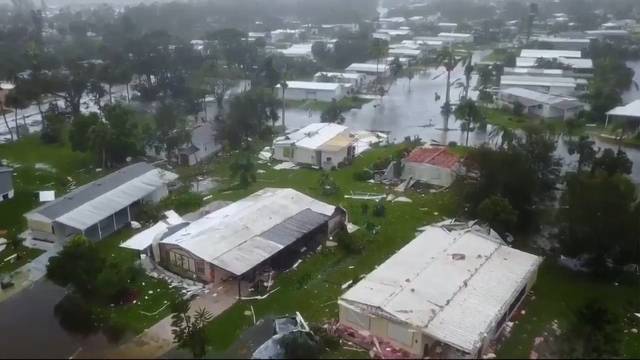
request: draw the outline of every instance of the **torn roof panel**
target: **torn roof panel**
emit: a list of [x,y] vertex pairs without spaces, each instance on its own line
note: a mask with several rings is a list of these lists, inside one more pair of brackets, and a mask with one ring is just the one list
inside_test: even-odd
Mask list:
[[410,162],[421,163],[444,168],[452,169],[460,162],[460,157],[453,153],[446,147],[420,147],[413,150],[405,159],[405,161]]

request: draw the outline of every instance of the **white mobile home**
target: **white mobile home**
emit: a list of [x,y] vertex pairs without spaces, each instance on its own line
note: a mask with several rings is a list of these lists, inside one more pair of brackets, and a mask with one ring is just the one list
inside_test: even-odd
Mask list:
[[324,169],[330,169],[336,167],[342,163],[349,162],[355,157],[355,145],[356,140],[351,134],[348,128],[344,126],[332,123],[313,123],[301,129],[281,137],[275,139],[273,145],[273,159],[308,165]]
[[590,44],[590,40],[585,38],[570,38],[558,37],[543,36],[531,38],[533,40],[542,43],[547,43],[551,45],[554,50],[560,50],[579,51],[588,50]]
[[471,43],[474,41],[474,37],[472,34],[460,33],[441,32],[438,35],[439,38],[448,39],[453,43]]
[[[285,91],[285,100],[312,100],[325,102],[329,102],[333,100],[339,100],[346,96],[348,93],[350,86],[349,84],[301,81],[287,81],[287,87]],[[282,97],[282,89],[280,83],[276,87],[276,91],[279,97]]]
[[458,24],[456,23],[452,23],[440,22],[442,23],[438,23],[437,26],[440,30],[441,31],[447,33],[451,33],[455,32],[458,26]]
[[284,56],[289,58],[306,59],[313,59],[312,44],[295,44],[286,49],[280,50],[278,51]]
[[245,198],[221,208],[191,222],[176,218],[178,223],[159,224],[149,229],[149,233],[142,237],[135,237],[124,243],[123,247],[142,251],[162,267],[183,277],[206,283],[219,283],[226,280],[247,281],[253,280],[266,269],[285,270],[295,263],[304,254],[316,249],[345,224],[346,214],[341,208],[321,202],[292,189],[280,188],[265,188]]
[[606,120],[605,127],[607,126],[612,118],[622,119],[627,122],[635,122],[640,129],[640,100],[636,100],[624,106],[619,106],[611,110],[606,113]]
[[570,58],[582,58],[582,54],[581,51],[557,50],[551,50],[529,49],[522,49],[519,57],[532,58],[543,58],[547,59]]
[[357,73],[366,75],[368,79],[372,79],[378,76],[385,77],[390,76],[390,67],[386,64],[380,63],[382,64],[358,63],[354,63],[345,69],[345,72],[350,73]]
[[549,77],[537,76],[515,75],[502,75],[500,83],[501,89],[520,88],[546,93],[567,96],[574,96],[587,90],[588,80],[563,77]]
[[179,178],[176,174],[154,167],[147,163],[137,163],[121,169],[100,179],[80,187],[75,190],[24,215],[27,220],[28,229],[34,239],[51,242],[63,240],[81,234],[92,240],[99,240],[129,224],[136,212],[143,203],[156,203],[168,195],[167,184]]
[[419,358],[482,358],[491,342],[499,335],[504,325],[519,308],[535,281],[541,258],[506,246],[496,233],[471,224],[447,221],[426,227],[421,234],[375,269],[339,298],[340,333],[350,341],[367,346],[361,339],[375,338],[381,345],[372,347],[374,351],[396,348],[407,353],[402,357]]
[[586,109],[586,105],[575,98],[551,95],[521,88],[507,88],[509,89],[500,90],[496,99],[499,105],[512,108],[517,102],[524,106],[526,115],[548,119],[551,118],[565,120],[576,117],[579,112]]
[[314,82],[329,82],[345,84],[350,84],[354,90],[358,90],[363,87],[366,81],[366,76],[362,74],[354,73],[325,72],[319,72],[314,75]]
[[[561,57],[557,58],[558,62],[565,65],[569,68],[575,72],[580,73],[587,73],[592,72],[594,68],[592,59],[574,58],[565,58]],[[536,67],[537,65],[538,58],[528,57],[516,57],[516,67],[521,68],[525,68]]]

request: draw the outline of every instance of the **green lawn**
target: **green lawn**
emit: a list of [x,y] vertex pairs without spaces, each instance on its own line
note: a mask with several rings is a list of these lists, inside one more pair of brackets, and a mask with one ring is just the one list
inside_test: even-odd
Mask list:
[[[535,299],[529,298],[526,307],[526,314],[514,328],[511,337],[507,339],[498,353],[499,358],[528,358],[536,337],[541,336],[553,320],[558,320],[561,329],[567,324],[575,310],[592,298],[598,298],[613,311],[631,320],[633,317],[632,312],[640,312],[640,285],[623,285],[615,286],[612,280],[599,282],[582,274],[570,271],[555,264],[552,259],[547,259],[540,269],[537,282],[533,289]],[[623,358],[640,358],[640,335],[629,333],[623,335]],[[625,322],[625,329],[629,330],[633,327]],[[637,321],[635,327],[640,326],[640,321]]]
[[[36,249],[28,248],[24,246],[20,246],[18,250],[16,251],[8,246],[6,249],[0,252],[0,275],[12,272],[26,264],[43,253],[43,251]],[[4,262],[4,260],[17,253],[19,254],[19,259],[13,262]]]
[[[133,333],[138,334],[164,318],[170,315],[169,306],[164,307],[177,295],[177,291],[173,289],[164,281],[153,278],[145,274],[139,282],[134,285],[135,290],[138,295],[138,299],[135,304],[113,307],[96,306],[95,308],[99,314],[103,315],[110,323]],[[116,233],[112,236],[96,243],[100,251],[108,257],[115,257],[124,262],[133,263],[139,259],[137,253],[131,250],[119,247],[122,242],[128,239],[135,234],[135,230],[126,229]]]
[[71,184],[81,185],[96,178],[99,174],[91,169],[92,157],[86,154],[72,152],[68,146],[51,145],[43,144],[37,135],[32,135],[14,143],[6,144],[0,144],[0,159],[7,161],[7,165],[14,167],[14,179],[15,197],[9,201],[0,203],[0,230],[6,230],[15,235],[25,230],[26,222],[21,215],[38,206],[35,192],[43,190],[56,190],[56,197],[68,191]]

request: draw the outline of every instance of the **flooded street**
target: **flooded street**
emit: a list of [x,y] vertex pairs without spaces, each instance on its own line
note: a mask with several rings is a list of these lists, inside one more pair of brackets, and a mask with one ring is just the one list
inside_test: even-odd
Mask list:
[[100,349],[110,345],[103,335],[95,335],[84,337],[67,333],[60,325],[58,320],[54,314],[54,307],[66,294],[64,289],[45,280],[40,280],[31,287],[8,299],[0,304],[0,358],[68,358],[76,353],[80,349]]

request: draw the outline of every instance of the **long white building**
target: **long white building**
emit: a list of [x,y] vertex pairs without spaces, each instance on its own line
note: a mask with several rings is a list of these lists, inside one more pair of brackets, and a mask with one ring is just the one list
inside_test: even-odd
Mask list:
[[357,343],[359,338],[377,338],[383,350],[389,345],[406,351],[413,358],[481,358],[490,342],[499,334],[504,325],[521,304],[535,281],[541,258],[506,246],[497,234],[469,224],[447,221],[427,228],[412,241],[379,266],[339,298],[340,324],[346,334],[361,334],[349,339]]
[[[351,86],[350,84],[319,82],[297,81],[287,81],[287,87],[284,95],[286,100],[312,100],[325,102],[329,102],[333,100],[339,100],[347,95]],[[276,90],[279,97],[282,97],[282,88],[280,84],[277,84]]]

